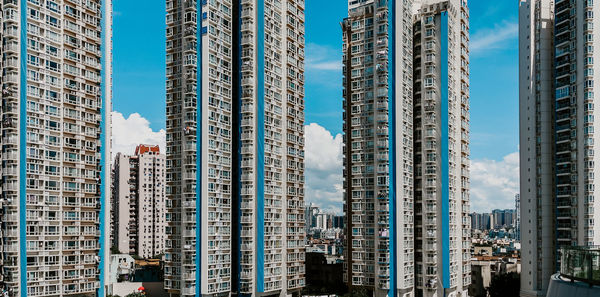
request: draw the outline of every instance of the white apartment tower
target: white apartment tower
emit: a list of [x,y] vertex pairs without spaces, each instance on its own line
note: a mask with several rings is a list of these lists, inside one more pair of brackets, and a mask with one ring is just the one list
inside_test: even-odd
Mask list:
[[546,296],[550,277],[559,270],[559,256],[558,251],[561,246],[592,246],[600,244],[600,224],[595,223],[600,215],[600,200],[595,198],[595,187],[600,181],[593,177],[600,167],[598,154],[594,154],[595,143],[600,143],[597,131],[595,98],[599,65],[593,61],[600,45],[594,27],[599,27],[600,6],[588,0],[536,0],[521,0],[519,4],[519,26],[520,54],[519,62],[520,100],[520,180],[522,261],[521,288],[522,296]]
[[466,296],[470,280],[469,153],[469,70],[468,46],[469,14],[466,1],[349,1],[349,16],[342,24],[344,40],[344,161],[346,230],[345,267],[345,281],[352,287],[368,287],[377,296]]
[[166,4],[167,12],[167,209],[165,287],[172,296],[282,295],[299,293],[304,284],[304,90],[304,0],[269,1],[251,0],[238,1],[216,0],[209,1],[191,0],[180,1],[168,0]]
[[2,188],[0,217],[2,234],[0,267],[2,280],[13,296],[105,296],[105,287],[108,271],[108,237],[110,181],[111,49],[112,1],[88,0],[83,1],[59,0],[7,0],[2,3],[2,83],[1,130]]
[[163,253],[166,237],[165,233],[166,223],[165,219],[166,215],[165,201],[166,171],[165,166],[166,158],[157,145],[138,145],[135,150],[135,154],[131,156],[120,153],[116,155],[112,169],[113,177],[112,181],[111,222],[112,229],[111,240],[111,246],[116,248],[122,253],[134,255],[147,259]]

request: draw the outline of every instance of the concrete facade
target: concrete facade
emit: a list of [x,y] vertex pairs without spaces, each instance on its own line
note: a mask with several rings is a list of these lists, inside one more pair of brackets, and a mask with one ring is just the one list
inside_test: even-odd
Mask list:
[[305,228],[304,207],[304,1],[289,0],[281,1],[252,0],[248,1],[183,1],[167,0],[166,64],[167,83],[166,110],[167,124],[167,235],[165,259],[165,289],[173,296],[227,296],[234,293],[248,296],[269,295],[286,295],[299,292],[304,285],[304,232]]
[[112,58],[112,1],[20,1],[12,0],[2,2],[2,107],[1,111],[2,155],[0,211],[1,233],[0,252],[1,280],[11,291],[11,296],[104,296],[108,278],[110,166]]
[[349,14],[342,24],[344,42],[344,177],[346,228],[344,279],[350,287],[367,287],[377,296],[466,296],[470,280],[470,247],[471,227],[469,193],[469,15],[467,1],[349,1]]
[[594,152],[595,143],[599,141],[594,129],[598,129],[595,104],[596,94],[594,88],[599,67],[593,60],[600,46],[594,27],[600,26],[599,19],[593,16],[600,14],[600,7],[591,1],[579,0],[574,1],[520,0],[519,5],[520,74],[520,180],[521,230],[523,269],[521,282],[522,296],[545,296],[550,278],[558,269],[559,261],[557,251],[560,246],[590,246],[600,244],[600,224],[594,223],[600,211],[600,201],[594,198],[595,187],[600,182],[594,176],[600,165]]

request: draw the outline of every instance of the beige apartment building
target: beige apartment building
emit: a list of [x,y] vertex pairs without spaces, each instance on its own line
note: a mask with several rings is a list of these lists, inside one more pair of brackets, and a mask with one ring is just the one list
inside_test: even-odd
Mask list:
[[160,153],[159,147],[155,145],[142,145],[136,147],[134,155],[125,155],[119,152],[115,158],[112,170],[113,181],[111,208],[111,224],[112,228],[111,241],[111,246],[116,248],[122,253],[134,255],[147,259],[163,254],[164,250],[166,237],[165,233],[166,223],[166,197],[165,193],[166,181],[166,156]]

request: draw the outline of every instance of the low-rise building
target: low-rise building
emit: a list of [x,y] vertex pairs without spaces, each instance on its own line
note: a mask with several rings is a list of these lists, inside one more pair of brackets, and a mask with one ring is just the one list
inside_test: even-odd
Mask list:
[[474,246],[473,248],[474,252],[474,255],[481,256],[492,256],[493,254],[493,247],[491,246]]
[[490,285],[491,281],[494,276],[511,273],[520,273],[521,267],[520,259],[508,257],[484,256],[476,256],[471,259],[471,275],[472,283],[469,289],[469,296],[476,297],[487,297],[487,289]]
[[109,283],[116,283],[121,281],[128,280],[132,279],[133,277],[135,266],[135,259],[131,256],[127,254],[112,254],[110,257],[109,276],[110,280]]
[[163,270],[164,262],[160,260],[135,260],[131,255],[125,254],[112,254],[110,259],[108,295],[119,296],[126,296],[133,293],[143,293],[147,297],[167,297],[168,295],[164,288],[164,275]]

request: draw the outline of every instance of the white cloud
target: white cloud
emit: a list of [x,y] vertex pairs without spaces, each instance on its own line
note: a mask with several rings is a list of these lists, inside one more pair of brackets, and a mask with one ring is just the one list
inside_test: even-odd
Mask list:
[[471,181],[470,198],[472,211],[481,212],[489,212],[493,209],[510,209],[514,208],[514,195],[519,192],[519,153],[515,152],[506,156],[500,161],[490,160],[484,159],[471,161],[471,166],[470,177]]
[[[343,194],[343,165],[342,144],[343,138],[341,134],[333,135],[323,127],[314,123],[305,126],[306,145],[305,149],[306,161],[306,197],[307,203],[313,202],[324,210],[342,214]],[[504,157],[501,161],[481,159],[471,161],[471,210],[479,212],[488,212],[494,209],[514,208],[514,196],[519,190],[519,153],[515,152]],[[112,111],[112,149],[113,157],[118,152],[133,154],[136,146],[140,144],[159,144],[161,152],[165,152],[165,130],[153,131],[150,127],[150,122],[138,113],[131,114],[126,118],[119,111]]]
[[130,155],[134,153],[136,146],[140,144],[159,145],[162,154],[166,152],[166,131],[162,129],[158,131],[153,131],[150,127],[150,122],[138,113],[130,114],[128,118],[125,118],[119,111],[112,111],[112,153],[113,157],[119,152]]
[[306,46],[306,65],[307,71],[313,70],[324,71],[335,71],[341,74],[342,72],[342,57],[341,49],[338,50],[328,46],[319,45],[314,43],[308,43]]
[[494,28],[482,29],[479,30],[472,35],[470,45],[470,49],[473,54],[481,51],[492,49],[504,48],[508,45],[508,41],[518,38],[518,23],[505,21],[495,25]]
[[342,213],[343,186],[342,165],[343,160],[342,155],[342,135],[338,134],[334,137],[330,132],[323,127],[315,123],[305,126],[305,133],[306,145],[305,150],[306,160],[306,197],[307,203],[313,203],[325,210],[340,214]]

